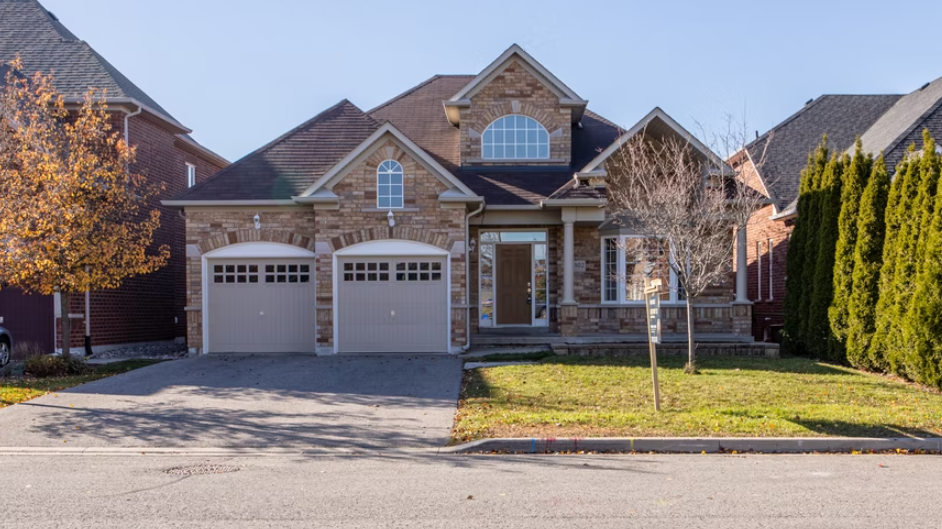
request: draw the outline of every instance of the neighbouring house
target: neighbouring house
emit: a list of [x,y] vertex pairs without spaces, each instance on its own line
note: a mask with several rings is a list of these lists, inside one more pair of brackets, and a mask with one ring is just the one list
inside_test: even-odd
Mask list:
[[907,95],[824,95],[808,102],[802,109],[758,138],[730,160],[730,164],[770,198],[770,203],[753,215],[747,227],[748,283],[748,297],[753,303],[753,334],[756,340],[778,342],[784,321],[785,269],[788,241],[795,223],[801,171],[805,168],[809,155],[826,134],[829,146],[833,151],[853,153],[855,139],[859,137],[865,151],[876,155],[883,153],[891,171],[902,159],[911,143],[921,144],[921,133],[927,127],[937,139],[942,136],[942,77]]
[[[367,112],[344,100],[164,204],[181,208],[186,219],[188,344],[199,352],[458,352],[473,338],[494,333],[572,337],[605,335],[644,339],[643,271],[647,260],[664,258],[641,253],[637,235],[606,221],[605,161],[621,142],[636,134],[693,138],[659,108],[626,131],[586,108],[588,102],[515,44],[477,75],[437,75]],[[744,290],[736,299],[732,277],[696,303],[697,332],[748,340],[752,318]],[[684,301],[674,292],[664,295],[666,333],[685,333]],[[745,286],[745,266],[737,272]]]
[[71,345],[79,347],[88,328],[94,350],[145,342],[182,340],[186,335],[184,222],[178,211],[160,204],[160,198],[175,196],[229,164],[226,160],[201,145],[189,136],[190,131],[86,43],[69,31],[56,17],[35,0],[0,0],[0,61],[8,62],[18,55],[23,59],[25,73],[40,71],[54,74],[56,87],[69,103],[78,103],[90,87],[106,89],[113,127],[137,147],[137,161],[131,169],[167,186],[162,197],[155,198],[148,207],[161,209],[161,227],[155,235],[154,245],[168,244],[172,250],[170,264],[155,273],[126,280],[120,288],[74,296],[70,314],[61,315],[53,296],[26,295],[13,288],[0,288],[0,322],[11,331],[16,342],[33,341],[48,352],[57,347],[59,317],[73,318]]

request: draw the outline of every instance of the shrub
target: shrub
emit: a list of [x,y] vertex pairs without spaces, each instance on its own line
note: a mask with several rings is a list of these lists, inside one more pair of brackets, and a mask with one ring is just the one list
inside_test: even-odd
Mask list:
[[24,341],[26,342],[17,342],[14,346],[11,352],[11,360],[25,360],[32,357],[41,355],[45,353],[45,352],[37,342]]
[[26,359],[24,370],[25,374],[39,378],[54,377],[73,375],[78,375],[86,373],[89,369],[87,364],[83,358],[75,356],[64,357],[49,355],[40,355],[31,357]]

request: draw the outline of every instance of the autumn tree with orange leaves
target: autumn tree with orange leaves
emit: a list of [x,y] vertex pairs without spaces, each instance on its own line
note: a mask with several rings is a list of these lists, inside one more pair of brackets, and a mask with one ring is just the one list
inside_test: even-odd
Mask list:
[[9,63],[0,95],[0,285],[19,287],[26,291],[46,295],[61,293],[62,351],[66,357],[70,351],[69,295],[90,290],[118,288],[125,278],[152,272],[166,264],[170,250],[166,245],[149,252],[155,230],[160,226],[159,210],[141,211],[148,198],[163,190],[129,169],[135,158],[135,151],[109,123],[104,92],[91,89],[76,108],[67,107],[65,100],[55,89],[52,76],[38,72],[30,77],[22,74],[22,64],[18,59]]

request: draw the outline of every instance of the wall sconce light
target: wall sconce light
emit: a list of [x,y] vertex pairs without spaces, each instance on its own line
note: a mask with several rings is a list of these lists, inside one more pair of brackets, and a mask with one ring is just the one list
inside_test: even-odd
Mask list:
[[392,210],[389,210],[388,214],[387,215],[388,222],[390,227],[394,227],[396,223],[394,217]]
[[253,219],[254,222],[254,226],[256,230],[260,230],[261,226],[261,220],[260,216],[257,212]]
[[469,242],[469,253],[474,253],[476,246],[476,238],[472,238]]

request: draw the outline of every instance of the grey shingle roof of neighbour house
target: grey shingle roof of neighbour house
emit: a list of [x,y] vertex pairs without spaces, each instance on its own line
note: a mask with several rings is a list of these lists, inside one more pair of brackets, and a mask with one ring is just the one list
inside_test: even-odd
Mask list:
[[196,186],[175,200],[255,200],[286,199],[301,194],[321,176],[365,140],[384,123],[390,123],[490,205],[535,205],[572,181],[574,174],[617,138],[620,131],[617,126],[590,112],[586,112],[582,120],[582,128],[574,127],[572,133],[572,165],[551,167],[460,167],[459,129],[449,123],[442,104],[474,79],[475,75],[437,75],[365,113],[346,100],[342,102],[231,165],[206,182]]
[[861,137],[864,150],[876,153],[884,153],[889,168],[894,167],[902,158],[910,143],[921,145],[922,130],[928,127],[938,140],[942,131],[939,108],[942,104],[942,77],[915,91],[898,99]]
[[171,114],[85,42],[81,40],[60,22],[56,16],[47,10],[37,0],[0,0],[0,62],[6,63],[18,56],[23,60],[23,74],[39,71],[53,74],[56,88],[64,97],[75,98],[84,96],[89,88],[106,89],[109,101],[131,100],[155,113],[184,133],[178,134],[180,139],[222,163],[228,163],[224,158],[207,149],[185,133],[188,129],[177,121]]
[[820,143],[823,134],[827,134],[830,147],[840,151],[852,147],[856,138],[862,134],[902,96],[896,95],[824,95],[807,104],[796,113],[747,146],[750,156],[759,166],[758,171],[766,188],[779,211],[786,210],[798,197],[801,170],[806,166],[809,153]]
[[170,114],[86,43],[71,32],[51,13],[34,0],[0,0],[0,60],[10,61],[18,54],[21,58],[27,71],[53,72],[57,90],[67,97],[81,97],[91,87],[106,89],[109,97],[124,97],[136,99],[144,105],[173,119]]

